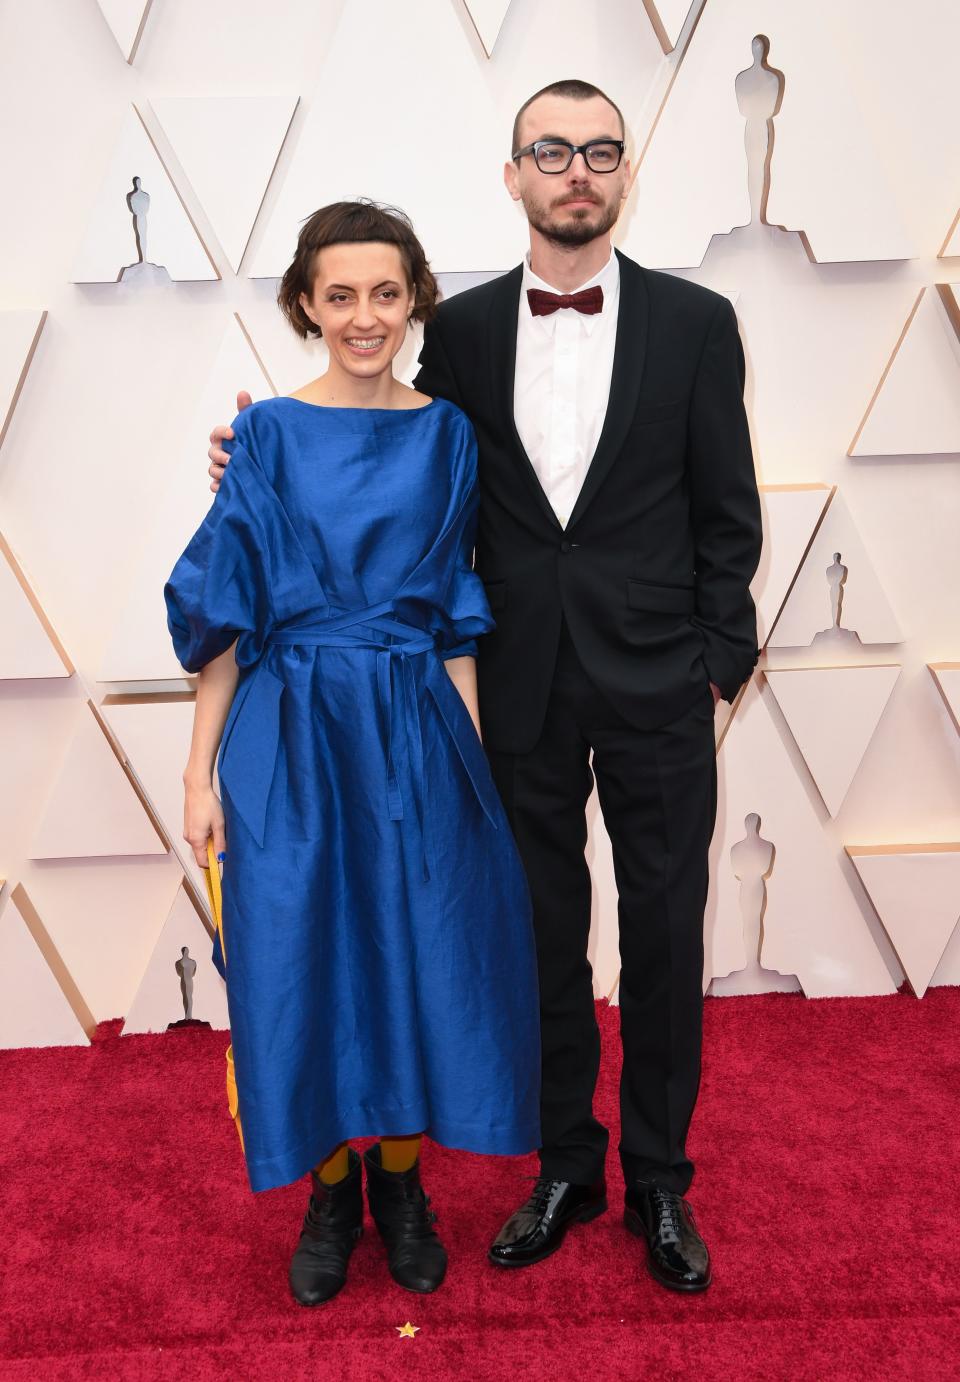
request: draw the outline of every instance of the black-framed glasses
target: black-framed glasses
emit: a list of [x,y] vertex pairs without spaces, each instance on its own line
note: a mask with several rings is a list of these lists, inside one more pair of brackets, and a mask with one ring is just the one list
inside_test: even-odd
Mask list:
[[559,175],[568,169],[577,153],[581,153],[589,170],[596,173],[609,173],[615,171],[620,164],[625,146],[624,141],[607,139],[597,139],[578,146],[564,140],[550,139],[541,139],[518,150],[512,155],[515,160],[532,153],[540,172]]

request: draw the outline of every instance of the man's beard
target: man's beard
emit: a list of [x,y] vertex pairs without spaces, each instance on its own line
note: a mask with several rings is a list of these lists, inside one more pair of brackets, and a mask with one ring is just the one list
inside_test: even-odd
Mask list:
[[[551,220],[551,212],[531,197],[523,202],[529,223],[548,240],[559,246],[578,247],[606,234],[616,222],[619,212],[619,202],[607,206],[595,202],[592,208],[578,209],[572,213],[572,219],[559,222]],[[593,219],[594,208],[600,212],[600,220]]]

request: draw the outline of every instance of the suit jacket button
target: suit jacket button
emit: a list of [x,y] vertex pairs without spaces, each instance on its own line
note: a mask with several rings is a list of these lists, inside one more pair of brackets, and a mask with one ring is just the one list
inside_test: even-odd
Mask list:
[[568,554],[572,549],[572,544],[567,540],[561,541],[560,549],[561,553]]

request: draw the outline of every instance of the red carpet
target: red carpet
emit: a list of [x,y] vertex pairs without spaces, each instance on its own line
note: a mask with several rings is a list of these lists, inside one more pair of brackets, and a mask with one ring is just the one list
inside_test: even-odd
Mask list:
[[[948,1378],[960,1376],[959,989],[940,988],[923,998],[809,1001],[789,995],[707,1001],[704,1082],[690,1144],[699,1169],[691,1197],[714,1257],[714,1286],[690,1300],[660,1290],[641,1268],[640,1248],[619,1222],[619,1163],[610,1159],[611,1213],[571,1234],[561,1252],[540,1266],[507,1274],[487,1265],[483,1253],[504,1216],[524,1197],[534,1160],[494,1162],[426,1147],[423,1169],[451,1258],[447,1283],[433,1298],[414,1297],[393,1286],[372,1228],[357,1248],[347,1289],[329,1306],[303,1311],[288,1298],[284,1271],[304,1206],[306,1184],[254,1198],[245,1187],[235,1136],[222,1100],[223,1034],[201,1032],[118,1039],[112,1023],[92,1049],[0,1052],[0,1202],[4,1239],[0,1310],[0,1377],[27,1379],[425,1379],[745,1379]],[[597,1112],[615,1126],[618,1013],[601,1008],[606,1055]],[[415,1339],[401,1339],[394,1328],[408,1320],[420,1327]]]

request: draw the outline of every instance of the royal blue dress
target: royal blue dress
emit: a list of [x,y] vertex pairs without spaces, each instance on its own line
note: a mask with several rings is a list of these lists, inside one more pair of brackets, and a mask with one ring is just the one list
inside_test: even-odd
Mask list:
[[219,774],[228,843],[223,888],[228,1003],[247,1166],[254,1191],[296,1180],[348,1137],[426,1133],[442,1144],[482,1153],[524,1153],[539,1145],[539,1017],[535,955],[526,882],[480,740],[442,659],[475,652],[475,638],[493,626],[481,583],[470,568],[477,509],[475,437],[465,415],[442,399],[414,411],[324,408],[286,397],[257,403],[235,419],[230,463],[213,506],[173,571],[165,590],[170,631],[181,664],[195,672],[236,641],[240,680],[220,745]]

